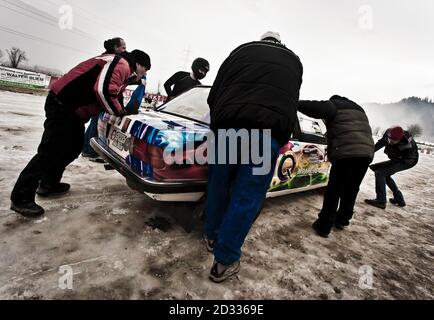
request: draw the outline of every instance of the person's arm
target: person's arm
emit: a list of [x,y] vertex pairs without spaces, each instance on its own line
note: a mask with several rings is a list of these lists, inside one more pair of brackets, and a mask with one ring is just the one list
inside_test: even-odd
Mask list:
[[146,87],[146,76],[142,78],[141,83],[135,90],[132,95],[130,99],[130,100],[125,108],[126,112],[127,115],[134,114],[138,114],[138,111],[142,103],[143,99],[145,95]]
[[177,82],[182,78],[183,72],[177,72],[164,83],[164,87],[166,92],[169,99],[172,98],[173,98],[173,93],[172,86],[174,86],[176,82]]
[[125,113],[122,101],[119,98],[122,92],[121,91],[129,77],[131,73],[131,71],[127,61],[123,59],[116,58],[111,62],[109,62],[105,65],[100,74],[95,85],[94,89],[101,104],[108,113],[118,116]]
[[312,118],[318,119],[333,120],[336,115],[337,110],[335,105],[329,101],[316,101],[300,100],[298,106],[298,111]]
[[386,134],[384,134],[384,136],[376,143],[375,148],[375,152],[376,152],[381,149],[385,147],[387,145],[387,141]]

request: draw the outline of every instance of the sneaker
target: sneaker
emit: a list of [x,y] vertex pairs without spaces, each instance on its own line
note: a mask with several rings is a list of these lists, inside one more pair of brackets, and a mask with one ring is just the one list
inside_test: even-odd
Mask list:
[[392,199],[389,199],[389,202],[394,205],[400,207],[405,207],[406,205],[405,201],[400,202],[394,199],[395,198],[390,198]]
[[381,202],[375,199],[371,200],[370,199],[366,199],[365,202],[367,204],[384,210],[385,208],[386,210],[386,203]]
[[205,234],[203,234],[203,240],[206,246],[208,252],[213,253],[213,252],[215,241],[213,240],[208,239],[207,235]]
[[30,218],[36,218],[41,216],[44,214],[44,210],[41,206],[37,205],[34,201],[30,202],[21,202],[23,203],[17,202],[13,202],[12,200],[11,206],[11,210],[12,210],[20,214],[25,217]]
[[240,270],[240,261],[238,261],[228,266],[225,266],[221,264],[216,261],[214,261],[214,263],[211,269],[209,277],[213,282],[220,283],[237,274]]
[[312,227],[318,235],[324,238],[328,238],[330,231],[328,232],[321,230],[319,223],[319,220],[316,220],[312,225]]
[[60,183],[55,187],[50,187],[42,186],[40,185],[36,192],[39,196],[43,197],[47,197],[55,195],[60,195],[64,194],[69,191],[71,186],[69,184],[65,183]]

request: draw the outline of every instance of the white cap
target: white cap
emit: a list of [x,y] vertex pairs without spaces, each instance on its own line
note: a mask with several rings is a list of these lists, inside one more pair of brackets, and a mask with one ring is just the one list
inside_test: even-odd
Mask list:
[[263,35],[262,36],[260,40],[263,41],[264,39],[271,38],[275,39],[279,42],[281,42],[281,38],[279,33],[270,31],[267,32]]

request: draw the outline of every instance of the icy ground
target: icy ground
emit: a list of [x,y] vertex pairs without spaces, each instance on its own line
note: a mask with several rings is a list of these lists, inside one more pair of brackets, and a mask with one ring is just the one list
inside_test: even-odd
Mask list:
[[[398,176],[397,181],[405,193],[408,205],[404,210],[390,206],[384,211],[363,205],[363,199],[374,195],[374,178],[372,172],[365,178],[357,204],[355,220],[348,231],[332,233],[329,239],[323,239],[313,234],[311,225],[321,207],[322,195],[318,191],[284,197],[267,201],[262,214],[252,230],[245,244],[241,271],[238,277],[218,286],[207,279],[212,259],[201,242],[200,223],[195,222],[193,233],[184,232],[192,210],[190,206],[160,204],[130,190],[117,172],[106,172],[101,166],[80,158],[67,169],[64,180],[72,184],[72,191],[66,196],[50,200],[37,199],[47,212],[44,218],[35,221],[23,219],[9,210],[9,194],[19,173],[35,153],[42,131],[44,98],[30,95],[0,92],[0,299],[9,299],[274,299],[434,299],[434,293],[434,157],[423,155],[417,167]],[[59,288],[60,266],[69,265],[73,273],[73,290]],[[368,289],[370,280],[363,276],[370,267],[373,272],[372,288]]]

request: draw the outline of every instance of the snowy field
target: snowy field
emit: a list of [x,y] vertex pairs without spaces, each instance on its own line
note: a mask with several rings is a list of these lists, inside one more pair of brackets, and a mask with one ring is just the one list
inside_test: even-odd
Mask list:
[[[130,190],[117,172],[107,171],[101,166],[80,158],[66,170],[64,181],[72,184],[72,191],[64,197],[48,200],[36,199],[46,210],[45,217],[36,221],[22,218],[10,211],[9,195],[17,176],[35,152],[42,133],[44,97],[4,92],[0,93],[0,299],[265,299],[434,299],[434,156],[422,155],[418,166],[398,176],[397,181],[404,192],[408,206],[402,209],[389,206],[385,211],[366,206],[362,199],[374,197],[374,175],[369,173],[361,188],[353,224],[347,231],[334,231],[328,240],[318,237],[311,231],[311,225],[321,207],[323,195],[317,191],[267,200],[262,214],[251,231],[245,244],[241,271],[238,276],[218,286],[207,279],[212,260],[201,241],[200,222],[195,221],[192,233],[184,232],[190,221],[192,206],[160,204]],[[74,273],[72,290],[59,288],[60,266],[69,265]],[[373,272],[372,287],[362,273],[370,268]]]

